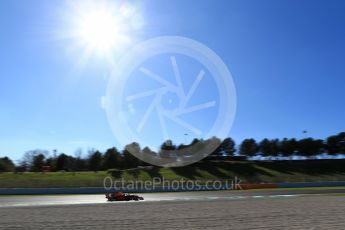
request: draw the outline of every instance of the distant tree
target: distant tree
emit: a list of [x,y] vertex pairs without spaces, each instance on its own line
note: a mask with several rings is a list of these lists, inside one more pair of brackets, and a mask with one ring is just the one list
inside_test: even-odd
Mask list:
[[126,149],[130,152],[136,155],[140,154],[141,150],[141,149],[140,145],[136,142],[132,142],[132,143],[125,146],[125,150]]
[[34,156],[33,157],[31,169],[31,171],[38,172],[42,171],[42,166],[46,165],[45,164],[45,156],[43,154],[39,154]]
[[[176,147],[177,151],[178,150],[184,149],[197,144],[201,142],[202,140],[197,139],[199,138],[194,138],[190,144],[181,144]],[[162,147],[165,148],[165,147],[166,146]]]
[[[124,153],[123,158],[124,161],[127,161],[127,167],[134,168],[139,166],[140,165],[144,165],[145,163],[141,161],[138,157],[142,156],[142,153],[140,145],[136,142],[134,142],[130,144],[125,146],[125,150],[128,150],[123,152]],[[127,154],[128,153],[130,154]]]
[[51,170],[54,171],[56,170],[56,158],[52,157],[48,157],[45,161],[44,165],[50,166]]
[[326,147],[328,154],[332,155],[341,154],[345,154],[345,132],[342,132],[337,135],[334,135],[327,138],[326,143]]
[[339,152],[338,139],[339,138],[335,135],[328,137],[326,141],[327,150],[328,154],[333,155],[338,154]]
[[75,171],[85,171],[89,168],[86,167],[88,167],[87,160],[83,158],[79,157],[77,158],[75,158],[74,161],[74,165]]
[[259,151],[263,156],[268,157],[266,156],[271,156],[271,144],[269,139],[266,138],[262,140],[259,144]]
[[120,154],[116,148],[114,147],[107,150],[106,151],[103,158],[103,169],[108,169],[119,168],[120,166]]
[[153,157],[157,157],[157,153],[156,153],[149,148],[150,147],[145,147],[142,151],[142,152],[144,156],[147,155]]
[[49,155],[49,151],[45,150],[37,149],[36,150],[32,150],[25,152],[23,157],[19,164],[23,167],[27,168],[25,169],[28,170],[33,170],[33,162],[35,157],[39,155],[43,155],[44,157]]
[[345,132],[340,133],[338,135],[338,139],[339,153],[344,154],[345,154]]
[[161,145],[160,149],[163,150],[174,150],[176,149],[176,145],[171,141],[173,140],[167,140]]
[[64,170],[68,171],[69,161],[68,163],[69,159],[68,156],[66,154],[62,153],[59,155],[58,156],[56,160],[56,169],[57,171]]
[[195,145],[203,141],[197,138],[194,138],[190,144],[191,145]]
[[323,149],[323,141],[321,140],[315,140],[312,138],[306,138],[298,141],[298,154],[302,156],[309,157],[317,155],[321,153]]
[[278,156],[280,152],[280,147],[279,149],[280,143],[281,142],[277,139],[270,140],[266,138],[260,142],[258,147],[261,154],[266,157],[273,156]]
[[35,154],[31,151],[26,151],[28,152],[25,152],[19,164],[22,165],[20,166],[26,169],[23,171],[28,171],[30,170],[32,166],[32,162],[34,155]]
[[0,172],[9,172],[14,171],[15,167],[15,166],[11,159],[7,157],[2,157],[4,158],[0,158]]
[[227,156],[234,156],[234,154],[236,151],[235,145],[235,141],[231,138],[230,137],[226,138],[222,141],[221,145],[221,149],[222,149],[224,155]]
[[139,166],[139,159],[132,155],[132,153],[126,149],[125,148],[122,152],[123,158],[121,166],[121,168],[129,169],[130,168],[134,168],[138,166]]
[[236,151],[235,147],[235,143],[233,139],[229,137],[227,138],[225,138],[211,155],[212,156],[233,156]]
[[258,145],[254,139],[244,139],[240,146],[240,154],[243,155],[250,157],[255,156],[258,152]]
[[81,148],[79,148],[75,151],[74,155],[75,157],[73,159],[73,167],[75,171],[83,171],[87,170],[87,160],[82,156],[83,154],[83,152]]
[[169,158],[175,156],[176,152],[175,151],[173,151],[177,149],[176,145],[171,141],[173,140],[168,140],[166,141],[160,146],[159,155],[161,158]]
[[[217,137],[213,137],[205,140],[196,138],[189,144],[183,144],[176,146],[172,140],[165,141],[156,153],[147,147],[141,150],[139,144],[134,142],[126,146],[124,150],[120,152],[115,148],[111,148],[106,151],[104,155],[100,152],[95,150],[90,150],[88,156],[84,158],[81,156],[82,150],[77,150],[74,157],[62,153],[58,155],[57,150],[53,150],[53,155],[49,156],[49,152],[45,150],[33,150],[25,152],[24,156],[16,167],[8,157],[0,158],[0,172],[9,171],[25,171],[29,170],[36,171],[40,171],[43,165],[50,165],[52,170],[72,170],[76,171],[89,170],[98,171],[103,169],[120,168],[134,168],[140,165],[148,165],[141,160],[160,163],[162,160],[170,163],[168,159],[162,158],[182,158],[186,156],[190,159],[196,156],[192,154],[203,154],[206,160],[218,158],[214,156],[233,156],[236,150],[234,140],[226,137],[223,141]],[[310,157],[326,152],[331,155],[345,154],[345,131],[335,135],[329,136],[325,141],[311,138],[306,138],[299,140],[285,138],[281,140],[277,139],[270,140],[266,138],[262,140],[259,144],[253,139],[246,139],[239,145],[239,153],[247,157],[251,157],[260,154],[267,157],[274,156],[280,156],[289,157],[297,155],[301,156]],[[210,151],[214,152],[208,157]]]
[[298,144],[296,139],[292,138],[293,139],[284,138],[280,143],[280,150],[283,156],[287,157],[292,156],[296,152],[298,148]]
[[97,151],[93,152],[92,150],[89,154],[88,162],[88,166],[89,170],[97,172],[101,170],[102,168],[102,163],[103,157],[101,152]]
[[[314,140],[314,144],[313,146],[315,153],[314,155],[319,155],[317,154],[325,153],[326,151],[326,146],[324,140],[319,139],[315,139],[317,140]],[[345,154],[345,151],[344,152]]]
[[[166,157],[166,158],[175,156],[181,159],[182,158],[187,156],[189,157],[195,153],[199,152],[197,151],[201,149],[202,149],[205,143],[204,142],[202,139],[194,138],[191,143],[187,144],[181,144],[176,147],[173,143],[172,146],[164,146],[163,149],[170,149],[170,151],[170,152],[161,151],[163,158]],[[175,151],[171,151],[172,150],[177,150]]]
[[146,162],[152,162],[156,160],[158,160],[158,154],[150,149],[149,147],[146,147],[142,149],[141,154],[141,159],[143,160],[142,164],[146,166],[150,165],[150,164]]
[[271,148],[272,156],[279,156],[281,154],[280,147],[280,140],[278,139],[272,139],[271,142]]
[[15,167],[15,172],[25,172],[29,170],[29,167],[25,161],[19,161],[18,165]]
[[223,156],[223,152],[220,145],[222,144],[220,143],[218,147],[210,154],[209,153],[209,158],[212,159],[219,159],[219,156]]

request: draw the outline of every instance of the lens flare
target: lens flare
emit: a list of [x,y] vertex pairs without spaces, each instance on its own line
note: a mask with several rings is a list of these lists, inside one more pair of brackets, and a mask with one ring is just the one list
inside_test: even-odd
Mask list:
[[113,15],[110,12],[98,10],[85,15],[79,22],[77,35],[80,37],[81,41],[90,48],[97,51],[104,52],[110,49],[116,48],[116,46],[130,41],[129,37],[124,34],[126,30],[126,26],[122,23]]
[[139,8],[127,3],[117,3],[113,1],[88,1],[71,1],[63,12],[61,18],[63,22],[61,27],[58,32],[58,38],[68,39],[73,48],[70,50],[81,50],[80,54],[82,62],[94,56],[107,58],[111,63],[114,56],[119,55],[137,40],[137,32],[141,30],[144,24],[144,20],[140,12]]

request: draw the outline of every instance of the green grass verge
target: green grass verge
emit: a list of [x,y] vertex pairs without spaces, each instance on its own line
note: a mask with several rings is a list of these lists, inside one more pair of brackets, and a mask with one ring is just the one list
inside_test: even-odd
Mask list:
[[[216,162],[201,162],[189,166],[177,168],[161,168],[155,167],[151,169],[142,169],[118,171],[112,175],[118,180],[122,179],[127,180],[151,180],[155,177],[163,178],[167,180],[179,179],[202,180],[200,181],[219,179],[232,179],[236,176],[244,182],[254,183],[263,182],[271,183],[282,182],[302,182],[325,181],[345,181],[345,160],[316,160],[314,161],[287,161],[265,162]],[[112,174],[103,171],[99,172],[63,172],[35,173],[29,172],[21,174],[9,173],[0,173],[0,188],[40,188],[63,187],[96,187],[103,186],[103,179]]]
[[41,173],[27,172],[22,174],[8,173],[0,173],[0,188],[35,188],[66,187],[85,187],[102,186],[103,178],[108,175],[107,172],[100,172],[96,173],[92,172],[78,172],[74,173],[70,172],[57,172]]

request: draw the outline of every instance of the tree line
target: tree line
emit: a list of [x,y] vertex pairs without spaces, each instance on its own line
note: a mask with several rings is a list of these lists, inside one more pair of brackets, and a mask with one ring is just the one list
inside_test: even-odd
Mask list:
[[[133,143],[127,146],[121,151],[114,147],[107,149],[104,153],[93,149],[89,150],[87,156],[83,158],[81,150],[76,151],[75,156],[68,155],[64,153],[57,153],[56,149],[51,156],[47,150],[34,150],[26,152],[20,162],[16,166],[10,158],[6,157],[0,158],[0,172],[8,172],[13,171],[20,172],[27,171],[40,172],[44,166],[48,166],[51,171],[96,171],[112,169],[123,169],[134,168],[140,166],[147,166],[148,164],[133,156],[128,150],[128,146],[134,146],[139,152],[155,154],[156,157],[167,157],[167,154],[176,150],[181,150],[187,147],[202,142],[207,142],[207,140],[195,139],[188,145],[176,145],[170,140],[163,143],[160,147],[158,152],[151,151],[148,147],[141,149],[137,143]],[[237,156],[242,156],[241,160],[256,157],[276,158],[283,157],[304,157],[311,158],[320,154],[336,155],[345,154],[345,131],[336,135],[332,135],[324,140],[309,138],[298,139],[293,138],[273,139],[266,138],[258,142],[252,138],[246,139],[241,142],[238,147],[233,139],[229,137],[219,141],[219,147],[204,160],[216,160],[233,159]]]

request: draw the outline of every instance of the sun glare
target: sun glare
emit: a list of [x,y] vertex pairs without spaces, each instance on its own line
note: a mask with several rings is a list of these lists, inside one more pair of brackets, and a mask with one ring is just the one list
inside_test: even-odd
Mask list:
[[78,30],[77,34],[81,39],[81,41],[91,49],[100,52],[102,52],[116,48],[116,45],[123,45],[123,43],[129,42],[129,38],[125,33],[126,29],[124,24],[121,24],[120,20],[113,15],[109,12],[102,10],[97,10],[87,14],[81,18],[78,26]]
[[63,29],[58,33],[58,37],[63,38],[73,38],[72,46],[83,50],[82,53],[81,58],[83,62],[95,55],[101,57],[108,59],[110,59],[124,51],[136,40],[135,35],[141,28],[143,24],[143,19],[137,7],[126,3],[118,3],[111,1],[104,0],[102,1],[74,1],[69,4],[68,10],[63,13],[62,18],[66,23],[65,29]]

